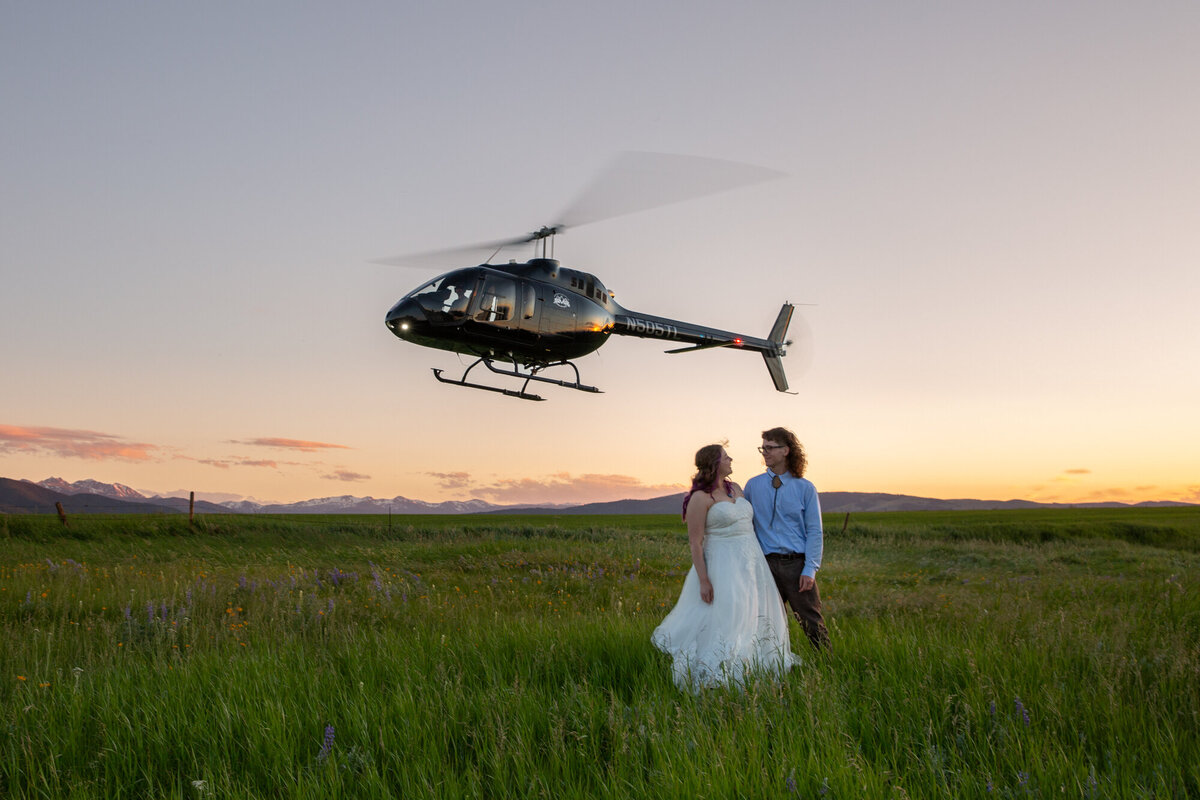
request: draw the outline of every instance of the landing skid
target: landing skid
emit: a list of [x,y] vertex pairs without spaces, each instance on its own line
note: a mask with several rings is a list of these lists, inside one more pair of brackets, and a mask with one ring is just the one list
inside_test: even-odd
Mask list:
[[[515,365],[512,370],[498,368],[491,358],[481,357],[465,369],[462,377],[457,380],[442,377],[443,370],[436,368],[431,369],[439,382],[503,394],[507,396],[534,401],[545,401],[542,396],[525,391],[531,381],[538,381],[581,391],[596,393],[603,393],[599,388],[582,384],[577,366],[571,362],[566,360],[533,367],[529,373],[520,372]],[[481,362],[494,373],[525,380],[519,390],[508,389],[467,381],[468,373]],[[574,370],[575,378],[573,382],[543,377],[535,373],[554,366],[569,366]]]

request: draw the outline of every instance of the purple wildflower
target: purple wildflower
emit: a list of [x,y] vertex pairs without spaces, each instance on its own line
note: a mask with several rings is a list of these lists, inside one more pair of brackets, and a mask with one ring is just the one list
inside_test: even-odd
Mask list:
[[318,762],[323,762],[328,758],[333,746],[335,738],[335,730],[332,724],[326,726],[324,733],[324,740],[317,758]]
[[795,794],[799,792],[795,778],[795,770],[793,770],[786,779],[785,784],[790,793]]
[[1030,717],[1028,711],[1022,703],[1019,697],[1014,699],[1015,706],[1015,710],[1021,715],[1023,722],[1026,727],[1029,727],[1030,723]]

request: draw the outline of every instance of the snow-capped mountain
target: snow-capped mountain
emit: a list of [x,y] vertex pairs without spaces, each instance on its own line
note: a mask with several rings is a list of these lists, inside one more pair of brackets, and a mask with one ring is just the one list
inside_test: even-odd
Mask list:
[[[329,514],[458,514],[484,512],[501,509],[511,510],[516,507],[496,505],[482,500],[452,501],[434,503],[397,496],[392,498],[342,496],[316,498],[287,504],[265,504],[247,500],[222,502],[218,505],[237,513],[259,513],[294,514],[298,513]],[[70,483],[58,477],[52,477],[35,483],[39,486],[61,494],[92,494],[119,500],[143,502],[166,506],[178,510],[187,508],[187,499],[155,496],[149,497],[127,486],[117,483],[110,484],[90,479]],[[205,503],[208,512],[215,506]]]
[[432,503],[398,496],[391,498],[356,497],[348,495],[333,497],[317,498],[286,504],[261,504],[250,501],[227,502],[222,504],[233,512],[248,513],[380,514],[392,513],[399,514],[449,514],[472,513],[494,510],[501,507],[481,500],[451,501]]
[[83,494],[93,494],[120,500],[147,500],[146,496],[128,486],[118,483],[105,483],[90,479],[81,480],[70,483],[59,477],[51,477],[36,483],[37,485],[66,495]]

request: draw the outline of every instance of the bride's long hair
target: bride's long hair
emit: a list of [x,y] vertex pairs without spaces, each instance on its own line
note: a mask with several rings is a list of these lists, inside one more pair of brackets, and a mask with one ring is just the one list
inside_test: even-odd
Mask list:
[[[685,495],[682,504],[682,518],[686,521],[687,510],[691,497],[696,491],[711,492],[716,489],[718,470],[724,448],[724,444],[712,444],[701,448],[695,455],[694,461],[697,471],[693,477],[691,487]],[[732,484],[727,478],[723,483],[723,487],[727,493],[732,495]]]

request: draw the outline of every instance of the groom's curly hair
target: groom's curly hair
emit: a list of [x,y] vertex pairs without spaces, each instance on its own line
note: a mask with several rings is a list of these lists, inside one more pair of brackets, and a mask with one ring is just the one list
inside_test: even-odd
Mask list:
[[788,471],[797,478],[803,477],[807,466],[807,459],[803,448],[794,433],[784,427],[776,427],[762,432],[762,439],[780,443],[786,445],[789,449],[787,460]]

